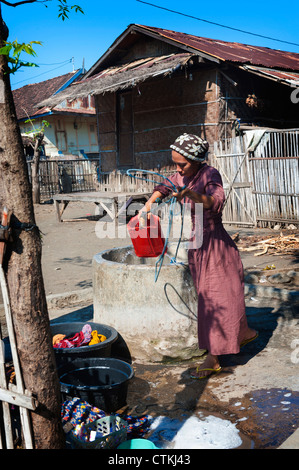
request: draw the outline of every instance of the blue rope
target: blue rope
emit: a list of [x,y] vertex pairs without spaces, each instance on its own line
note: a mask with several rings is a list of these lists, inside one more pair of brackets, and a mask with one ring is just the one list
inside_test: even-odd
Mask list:
[[[176,192],[177,192],[177,188],[171,180],[159,173],[148,170],[134,169],[127,170],[127,175],[144,181],[151,182],[164,186]],[[163,263],[166,250],[167,247],[171,229],[173,223],[174,209],[177,202],[176,197],[172,197],[166,202],[170,204],[170,212],[168,226],[163,249],[161,254],[155,264],[155,283],[159,276]],[[170,183],[170,186],[164,183],[158,182],[155,180],[151,180],[143,176],[139,176],[133,175],[129,172],[134,172],[138,172],[150,174],[161,177],[162,178]],[[184,211],[180,203],[181,223],[181,230],[179,239],[174,257],[172,257],[170,263],[177,263],[176,259],[178,251],[182,236],[183,227]]]
[[[163,175],[157,172],[149,171],[151,170],[132,169],[128,169],[126,173],[127,173],[127,175],[135,178],[138,179],[149,182],[152,182],[160,185],[160,184],[165,186],[169,189],[173,189],[175,192],[177,189],[176,187],[170,179]],[[169,186],[164,183],[159,182],[155,180],[151,180],[142,176],[131,175],[130,172],[133,172],[131,171],[145,173],[155,175],[160,177],[166,180],[170,183],[170,186]]]

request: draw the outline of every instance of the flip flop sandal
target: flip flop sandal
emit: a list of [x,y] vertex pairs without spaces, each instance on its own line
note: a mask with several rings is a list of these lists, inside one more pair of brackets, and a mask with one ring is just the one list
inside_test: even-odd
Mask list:
[[[205,368],[201,369],[198,367],[197,366],[196,372],[192,374],[191,372],[190,377],[193,379],[201,380],[199,379],[205,379],[209,377],[213,374],[219,373],[222,369],[221,367],[217,368],[218,369],[210,368]],[[210,371],[210,374],[204,375],[205,376],[201,376],[195,375],[202,371]]]
[[259,336],[258,331],[255,336],[246,340],[245,340],[240,344],[240,348],[245,346],[246,345],[250,342],[255,340],[256,338],[257,340],[258,334]]

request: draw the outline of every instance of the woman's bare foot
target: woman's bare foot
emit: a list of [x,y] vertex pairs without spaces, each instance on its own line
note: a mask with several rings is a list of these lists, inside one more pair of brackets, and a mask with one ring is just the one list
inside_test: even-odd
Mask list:
[[253,329],[250,328],[249,327],[243,337],[241,342],[240,345],[243,345],[244,342],[245,344],[251,340],[255,339],[257,337],[258,333],[258,332]]
[[218,372],[221,368],[219,363],[218,356],[212,355],[209,353],[203,363],[190,373],[192,378],[197,378],[199,379],[204,378],[214,373],[214,372]]

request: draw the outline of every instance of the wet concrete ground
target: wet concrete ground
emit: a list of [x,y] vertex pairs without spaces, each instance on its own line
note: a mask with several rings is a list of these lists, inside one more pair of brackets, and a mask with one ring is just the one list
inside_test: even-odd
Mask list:
[[[247,345],[236,355],[221,357],[222,372],[205,380],[195,380],[190,378],[190,370],[201,363],[205,357],[197,358],[185,362],[175,361],[165,364],[140,363],[137,358],[131,358],[135,374],[128,387],[128,391],[126,412],[135,416],[148,415],[155,417],[163,416],[184,421],[191,416],[196,416],[200,413],[216,416],[235,424],[243,440],[243,448],[266,449],[277,449],[299,426],[299,348],[298,305],[285,303],[275,300],[252,299],[247,298],[247,314],[249,325],[260,332],[258,339]],[[87,321],[92,319],[92,305],[50,312],[51,321]],[[119,351],[113,351],[117,357]]]
[[[259,322],[261,338],[255,344],[249,345],[237,356],[230,358],[223,358],[222,362],[223,372],[206,380],[196,381],[190,379],[189,372],[195,363],[175,364],[160,366],[135,364],[136,376],[130,387],[129,402],[135,412],[139,411],[177,417],[189,414],[195,414],[199,411],[204,410],[208,413],[220,415],[223,419],[227,419],[236,424],[237,428],[248,438],[244,445],[256,448],[277,448],[293,432],[297,429],[299,421],[299,412],[298,365],[292,364],[289,357],[290,353],[288,345],[283,346],[277,339],[269,337],[270,331]],[[257,322],[250,323],[256,327]]]

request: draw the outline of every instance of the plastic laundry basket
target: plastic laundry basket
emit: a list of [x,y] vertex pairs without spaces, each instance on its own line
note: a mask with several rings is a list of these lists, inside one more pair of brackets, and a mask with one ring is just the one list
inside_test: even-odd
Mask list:
[[[127,436],[127,423],[118,416],[106,416],[84,426],[84,433],[85,439],[79,438],[71,431],[67,437],[70,442],[72,447],[79,449],[116,449],[120,444],[126,440]],[[97,438],[93,441],[89,441],[91,431],[99,432],[102,436]]]

